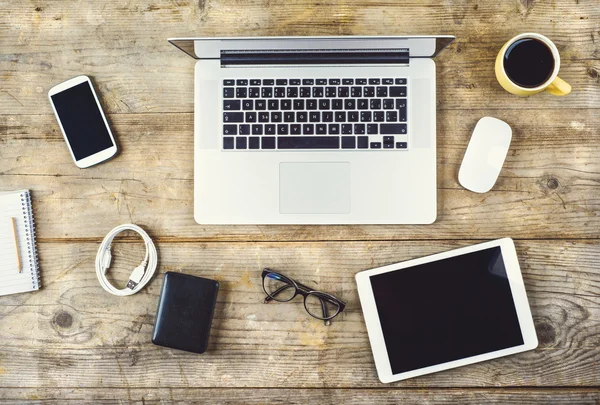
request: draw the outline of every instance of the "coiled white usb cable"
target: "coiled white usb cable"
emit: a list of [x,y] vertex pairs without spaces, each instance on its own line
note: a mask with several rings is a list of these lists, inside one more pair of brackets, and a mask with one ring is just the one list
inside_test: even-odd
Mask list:
[[[154,244],[152,240],[144,230],[138,226],[133,224],[125,224],[116,227],[109,232],[102,242],[98,251],[96,258],[95,266],[98,279],[102,287],[108,292],[114,295],[121,296],[126,296],[134,294],[140,291],[150,280],[156,271],[157,263],[157,252]],[[139,266],[134,269],[125,289],[116,289],[108,280],[106,276],[106,272],[110,266],[112,257],[111,252],[111,244],[116,235],[126,230],[131,230],[137,232],[143,239],[146,246],[146,252],[145,257]]]

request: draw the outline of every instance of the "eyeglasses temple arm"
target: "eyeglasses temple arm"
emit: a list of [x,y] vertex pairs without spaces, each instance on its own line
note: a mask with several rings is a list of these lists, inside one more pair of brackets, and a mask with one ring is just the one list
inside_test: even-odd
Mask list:
[[[328,311],[324,300],[320,297],[319,298],[321,305],[323,314],[323,318],[328,318]],[[331,324],[330,320],[326,319],[324,319],[324,323],[327,327],[328,326]]]

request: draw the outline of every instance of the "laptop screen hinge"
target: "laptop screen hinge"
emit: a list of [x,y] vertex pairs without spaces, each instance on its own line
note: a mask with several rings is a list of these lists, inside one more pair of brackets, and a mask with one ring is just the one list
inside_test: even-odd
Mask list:
[[265,50],[248,50],[244,51],[230,50],[225,50],[221,51],[221,65],[326,65],[341,64],[345,65],[352,64],[408,64],[409,60],[409,51],[406,47],[400,49],[368,49],[360,50],[356,49],[348,50],[275,50],[271,51]]

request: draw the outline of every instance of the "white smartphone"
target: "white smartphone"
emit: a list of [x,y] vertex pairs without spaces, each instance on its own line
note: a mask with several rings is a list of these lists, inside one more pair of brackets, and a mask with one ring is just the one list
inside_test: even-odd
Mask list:
[[51,88],[48,93],[49,99],[74,162],[80,168],[86,168],[107,160],[114,156],[118,149],[89,77],[82,75],[70,79]]

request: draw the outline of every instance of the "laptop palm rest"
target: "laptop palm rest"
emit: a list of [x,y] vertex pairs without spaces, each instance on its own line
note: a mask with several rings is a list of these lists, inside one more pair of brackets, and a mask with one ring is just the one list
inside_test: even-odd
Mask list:
[[279,206],[281,214],[349,214],[351,207],[351,164],[347,162],[287,162],[280,163],[279,184]]

